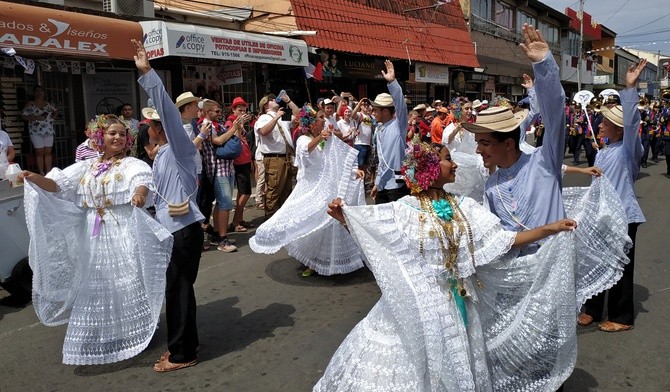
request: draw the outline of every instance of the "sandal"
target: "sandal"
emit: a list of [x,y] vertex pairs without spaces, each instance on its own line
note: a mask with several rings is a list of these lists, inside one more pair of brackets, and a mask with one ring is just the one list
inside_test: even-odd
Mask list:
[[230,224],[228,231],[241,232],[247,232],[247,230],[244,226],[240,224],[234,225],[235,224]]
[[246,228],[251,228],[255,227],[255,225],[249,222],[243,220],[238,224]]
[[606,321],[598,325],[598,329],[605,332],[619,332],[626,331],[634,329],[634,325],[632,324],[630,325],[622,324],[610,321]]
[[594,322],[594,318],[592,316],[585,313],[580,313],[577,320],[578,325],[583,326],[587,326],[593,323]]
[[179,363],[171,363],[168,358],[157,363],[153,366],[153,370],[160,373],[165,372],[169,372],[189,367],[197,365],[198,361],[195,359],[189,362]]

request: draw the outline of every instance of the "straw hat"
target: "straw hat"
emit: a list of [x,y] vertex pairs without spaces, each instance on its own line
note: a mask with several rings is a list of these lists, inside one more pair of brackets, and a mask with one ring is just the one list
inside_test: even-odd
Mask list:
[[264,106],[271,100],[273,100],[277,97],[273,94],[268,94],[270,95],[265,95],[259,102],[259,109],[263,112],[265,111]]
[[606,118],[614,124],[620,127],[624,128],[624,122],[622,106],[621,105],[617,105],[610,107],[602,105],[601,107],[601,111],[604,117]]
[[476,123],[461,123],[462,127],[469,131],[474,133],[509,132],[513,131],[520,126],[521,122],[527,117],[529,111],[525,110],[515,113],[513,113],[510,108],[504,107],[493,107],[479,112]]
[[377,107],[394,107],[394,103],[391,95],[387,93],[381,93],[376,96],[375,100],[371,102],[372,106]]
[[143,117],[149,120],[159,121],[161,120],[158,113],[155,108],[147,107],[141,110]]
[[436,111],[436,109],[430,106],[429,105],[426,109],[427,114],[428,113],[431,113]]
[[421,110],[426,110],[427,108],[428,107],[424,104],[420,104],[416,106],[412,109],[416,111]]
[[472,107],[475,111],[476,110],[482,106],[482,102],[478,99],[477,99],[472,102]]
[[175,100],[175,105],[178,109],[179,108],[191,102],[198,101],[201,99],[195,96],[194,96],[192,92],[184,92],[178,96],[176,102]]

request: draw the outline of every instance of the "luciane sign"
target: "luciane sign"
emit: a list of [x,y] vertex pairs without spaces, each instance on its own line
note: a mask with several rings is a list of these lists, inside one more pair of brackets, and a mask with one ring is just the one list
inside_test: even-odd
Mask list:
[[142,21],[141,25],[144,33],[143,40],[149,59],[158,58],[166,56],[178,56],[276,64],[307,66],[307,46],[304,41],[244,32],[207,27],[181,24],[158,21]]
[[132,59],[134,51],[130,42],[131,38],[139,39],[141,35],[141,28],[138,23],[115,19],[19,4],[14,4],[0,1],[0,46],[30,51],[50,52],[62,55],[75,55],[79,57]]

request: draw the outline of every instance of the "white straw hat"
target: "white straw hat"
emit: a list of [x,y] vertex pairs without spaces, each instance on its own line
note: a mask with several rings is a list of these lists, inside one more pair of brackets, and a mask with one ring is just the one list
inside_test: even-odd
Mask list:
[[482,111],[478,113],[477,119],[476,123],[462,123],[462,127],[469,131],[474,133],[511,132],[520,126],[521,122],[528,116],[528,110],[525,110],[513,113],[511,109],[506,107],[494,107]]

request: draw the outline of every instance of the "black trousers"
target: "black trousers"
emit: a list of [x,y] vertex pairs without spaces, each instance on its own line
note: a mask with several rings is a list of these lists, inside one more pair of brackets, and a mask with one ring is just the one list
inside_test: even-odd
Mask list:
[[378,191],[375,200],[375,204],[382,204],[387,203],[398,200],[404,196],[409,195],[410,191],[408,187],[404,184],[400,187],[395,189],[384,190]]
[[197,194],[197,203],[199,208],[201,212],[205,218],[205,223],[208,224],[210,223],[210,218],[212,214],[213,207],[213,203],[215,199],[214,186],[204,171],[205,170],[203,167],[203,172],[199,176],[199,184]]
[[595,160],[598,150],[594,149],[592,145],[593,140],[590,138],[584,138],[583,140],[583,144],[588,165],[588,167],[590,167],[594,166]]
[[[634,307],[634,300],[633,296],[634,284],[633,280],[634,276],[635,249],[636,235],[639,223],[630,223],[628,226],[628,234],[632,241],[633,245],[627,254],[630,261],[624,268],[623,275],[619,281],[611,288],[608,290],[607,309],[607,317],[609,321],[629,325],[633,325],[635,320]],[[603,319],[603,313],[605,302],[605,291],[587,301],[585,305],[585,312],[594,318],[594,320],[599,321]]]
[[666,160],[667,174],[670,175],[670,140],[667,140],[663,141],[663,152],[665,156]]
[[173,233],[174,241],[171,259],[166,274],[167,281],[166,288],[166,313],[168,340],[169,360],[174,363],[189,362],[196,358],[196,348],[199,344],[196,321],[196,303],[193,285],[197,276],[201,256],[204,233],[198,221]]

